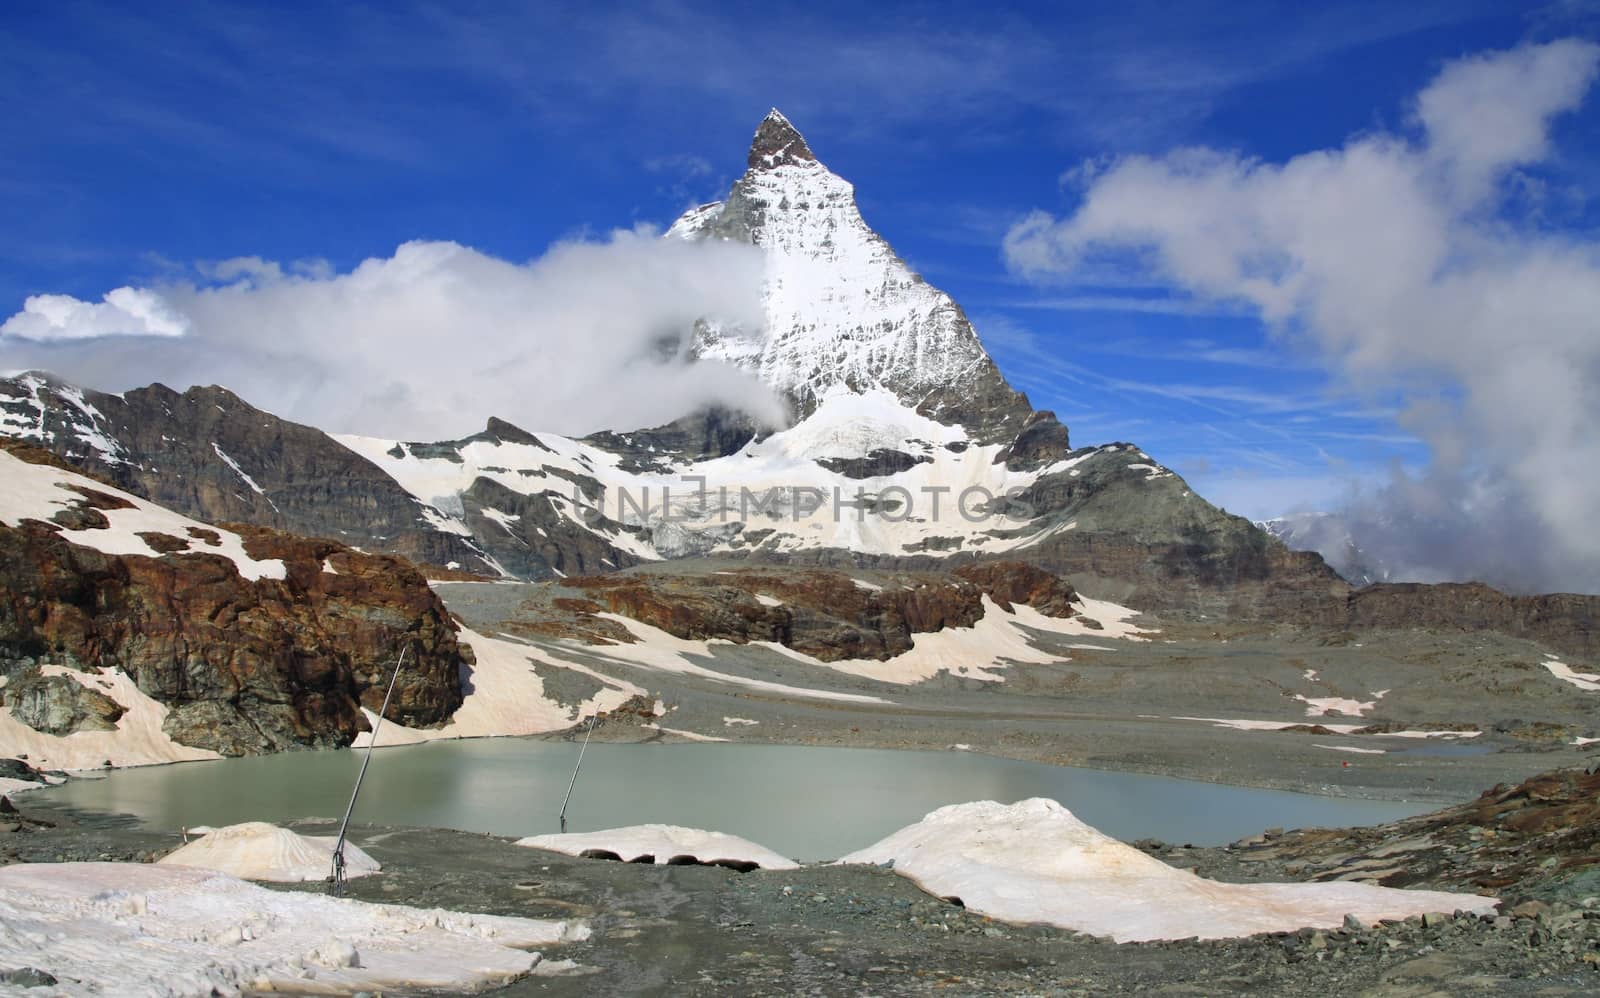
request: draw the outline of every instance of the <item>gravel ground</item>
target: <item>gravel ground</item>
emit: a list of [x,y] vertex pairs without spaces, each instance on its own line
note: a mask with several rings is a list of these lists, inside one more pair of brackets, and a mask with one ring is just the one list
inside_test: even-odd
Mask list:
[[[596,934],[584,943],[548,953],[545,971],[501,989],[498,994],[844,995],[997,994],[1543,995],[1600,993],[1600,899],[1571,890],[1538,893],[1542,901],[1490,919],[1444,916],[1383,927],[1300,933],[1232,941],[1117,945],[1047,927],[1001,924],[934,897],[886,870],[821,866],[743,874],[712,867],[652,867],[572,858],[515,847],[506,839],[448,830],[360,827],[352,839],[386,866],[383,875],[352,882],[355,897],[490,913],[589,918]],[[1470,800],[1488,786],[1575,763],[1595,753],[1569,744],[1600,729],[1600,698],[1550,676],[1539,646],[1493,635],[1412,631],[1360,635],[1226,624],[1195,618],[1139,621],[1160,631],[1145,642],[1086,640],[1100,649],[1060,648],[1064,662],[1009,668],[1004,684],[946,676],[911,688],[850,677],[755,648],[720,646],[700,664],[733,675],[886,698],[884,706],[779,698],[732,685],[605,662],[570,646],[541,642],[546,648],[645,687],[670,708],[665,726],[740,741],[946,750],[957,743],[1000,756],[1325,794],[1449,803]],[[42,797],[22,796],[18,814],[0,815],[0,862],[151,859],[177,846],[174,835],[119,816],[74,814]],[[1461,747],[1371,735],[1231,730],[1185,717],[1477,728],[1485,733]],[[527,612],[528,586],[467,584],[439,588],[453,610],[480,632],[497,635]],[[1225,881],[1285,875],[1273,862],[1245,861],[1238,850],[1149,845],[1163,859]],[[539,672],[557,699],[576,701],[593,689],[592,678],[542,665]],[[1312,718],[1301,698],[1336,697],[1375,702],[1361,717]],[[638,740],[637,726],[603,724],[594,737]]]
[[[1340,796],[1447,803],[1469,799],[1486,787],[1580,761],[1595,751],[1570,744],[1578,737],[1600,735],[1600,694],[1583,691],[1549,674],[1541,646],[1493,634],[1421,631],[1349,633],[1207,620],[1145,618],[1135,621],[1155,631],[1144,641],[1040,636],[1039,645],[1060,650],[1062,663],[1010,667],[1002,684],[946,675],[912,687],[847,676],[760,648],[721,645],[699,663],[718,672],[815,689],[868,694],[891,702],[881,706],[774,697],[745,687],[617,664],[580,647],[533,639],[548,651],[644,687],[671,708],[665,726],[734,741],[944,750],[958,743],[1001,757]],[[450,607],[479,632],[493,635],[532,615],[549,592],[536,585],[450,584],[438,589]],[[1195,718],[1267,720],[1299,724],[1384,724],[1399,728],[1469,728],[1484,732],[1469,740],[1414,739],[1304,731],[1240,731]],[[1374,703],[1359,716],[1312,717],[1300,696]],[[541,665],[541,675],[563,699],[592,688],[592,678]],[[595,737],[637,740],[637,731],[601,729]],[[727,716],[758,722],[730,726]],[[571,690],[555,673],[574,676]]]
[[[596,931],[587,942],[547,952],[545,970],[492,992],[504,996],[622,994],[724,995],[1099,994],[1441,995],[1470,994],[1540,995],[1600,993],[1600,900],[1533,908],[1496,919],[1443,916],[1371,929],[1306,932],[1230,941],[1118,945],[1051,928],[999,923],[923,893],[907,880],[877,868],[823,866],[739,874],[719,867],[659,867],[580,859],[516,847],[507,839],[442,830],[361,827],[352,840],[384,864],[384,874],[351,882],[355,898],[535,917],[583,917]],[[138,828],[131,820],[70,814],[23,797],[23,814],[55,822],[0,837],[0,854],[8,862],[90,859],[145,860],[176,845],[172,836]]]

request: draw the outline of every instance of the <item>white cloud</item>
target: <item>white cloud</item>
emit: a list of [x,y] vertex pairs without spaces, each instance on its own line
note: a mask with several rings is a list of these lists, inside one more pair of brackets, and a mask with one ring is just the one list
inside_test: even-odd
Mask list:
[[[451,242],[411,242],[342,274],[315,260],[285,266],[255,258],[239,258],[200,267],[205,283],[116,290],[100,306],[57,295],[34,298],[4,325],[0,349],[5,368],[42,367],[96,388],[125,388],[160,380],[176,385],[223,383],[257,406],[327,429],[432,440],[476,431],[491,414],[532,429],[575,433],[660,424],[710,402],[736,406],[775,420],[782,414],[769,390],[745,373],[716,363],[687,363],[683,357],[694,320],[708,316],[760,328],[762,263],[759,249],[739,244],[666,241],[643,229],[613,233],[607,240],[560,243],[527,265],[504,261]],[[161,340],[110,335],[124,332],[185,334]]]
[[159,295],[149,290],[121,287],[106,293],[100,303],[85,302],[68,295],[46,294],[26,298],[22,311],[0,324],[0,336],[42,342],[121,335],[182,336],[189,330],[186,318],[172,309]]
[[[1366,509],[1366,522],[1413,525],[1381,537],[1390,564],[1424,566],[1429,578],[1477,577],[1517,588],[1574,588],[1600,592],[1600,534],[1591,527],[1600,496],[1600,249],[1591,236],[1545,232],[1517,215],[1515,171],[1549,158],[1551,119],[1579,106],[1600,65],[1600,45],[1563,41],[1467,58],[1447,67],[1417,100],[1415,134],[1369,133],[1276,165],[1204,148],[1125,158],[1091,178],[1077,211],[1062,219],[1036,212],[1008,233],[1005,254],[1012,269],[1038,279],[1059,280],[1105,256],[1136,260],[1172,287],[1202,297],[1247,304],[1285,337],[1310,339],[1358,392],[1400,388],[1413,402],[1402,423],[1431,443],[1434,464],[1420,479],[1401,474]],[[1418,531],[1419,523],[1445,525],[1448,529]]]

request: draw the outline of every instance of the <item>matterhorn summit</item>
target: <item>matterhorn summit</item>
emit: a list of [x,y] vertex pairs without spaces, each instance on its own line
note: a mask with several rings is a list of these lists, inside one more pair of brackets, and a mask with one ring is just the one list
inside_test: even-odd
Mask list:
[[776,108],[760,123],[749,150],[747,172],[735,183],[727,199],[688,211],[669,229],[668,238],[732,240],[754,244],[766,251],[765,330],[706,328],[697,339],[694,353],[701,358],[724,360],[753,371],[791,400],[799,416],[809,415],[832,389],[843,384],[856,391],[883,389],[937,422],[965,426],[977,441],[989,442],[1014,437],[1031,410],[1025,398],[1008,387],[961,308],[946,294],[924,282],[861,217],[852,185],[820,163],[799,131]]

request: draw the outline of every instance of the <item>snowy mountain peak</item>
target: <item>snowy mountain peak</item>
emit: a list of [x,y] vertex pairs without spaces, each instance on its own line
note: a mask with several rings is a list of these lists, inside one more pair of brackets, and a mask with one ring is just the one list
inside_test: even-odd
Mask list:
[[757,330],[708,324],[693,346],[696,357],[724,361],[754,371],[791,400],[798,415],[808,416],[831,390],[841,385],[860,393],[881,387],[920,413],[948,425],[960,424],[984,440],[1014,439],[1031,411],[1024,397],[1010,389],[984,349],[966,316],[951,298],[916,274],[861,217],[852,184],[824,167],[789,120],[774,109],[758,127],[749,158],[750,168],[734,185],[726,200],[689,210],[669,229],[668,238],[733,240],[761,246],[767,257],[764,292],[765,327]]
[[772,108],[757,129],[748,156],[748,164],[751,169],[768,169],[782,165],[808,162],[815,163],[816,159],[802,136],[778,109]]

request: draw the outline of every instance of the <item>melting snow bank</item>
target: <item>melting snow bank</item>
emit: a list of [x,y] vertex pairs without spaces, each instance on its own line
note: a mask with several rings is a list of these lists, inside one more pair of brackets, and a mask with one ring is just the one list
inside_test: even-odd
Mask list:
[[1577,672],[1554,656],[1547,655],[1547,660],[1544,664],[1545,668],[1555,676],[1581,690],[1590,691],[1600,691],[1600,675]]
[[[1457,739],[1475,738],[1483,733],[1479,730],[1372,730],[1372,725],[1326,723],[1318,721],[1316,726],[1336,734],[1378,738],[1430,739],[1434,738]],[[1246,731],[1278,731],[1306,727],[1306,721],[1283,722],[1246,719],[1228,719],[1188,716],[1173,716],[1170,720],[1205,722],[1217,727]]]
[[593,832],[538,835],[521,839],[515,844],[576,856],[595,850],[611,854],[630,862],[649,856],[655,864],[668,864],[677,857],[690,857],[703,864],[751,864],[768,869],[796,869],[798,864],[764,847],[741,838],[723,833],[661,824],[647,824]]
[[[330,874],[336,837],[309,837],[263,822],[249,822],[215,829],[158,861],[162,864],[203,868],[246,879],[280,882],[302,882],[323,880]],[[348,842],[345,847],[346,875],[352,878],[379,872],[381,866],[369,855]]]
[[107,766],[124,767],[222,758],[216,751],[177,744],[163,728],[169,709],[139,689],[132,677],[117,668],[89,673],[47,663],[40,668],[45,677],[64,675],[117,703],[124,711],[112,731],[88,730],[57,736],[35,730],[14,717],[9,709],[0,704],[0,757],[26,758],[36,769],[89,770]]
[[[481,635],[461,625],[458,630],[459,639],[473,650],[476,664],[462,667],[463,703],[443,726],[432,729],[410,728],[388,719],[378,726],[378,747],[475,737],[521,736],[566,729],[585,715],[612,710],[633,696],[643,695],[644,689],[624,681],[613,679],[580,664],[553,659],[539,648]],[[573,709],[547,695],[543,681],[534,668],[536,663],[580,673],[597,681],[601,688]],[[377,715],[363,707],[369,729],[356,735],[351,748],[365,748],[371,741]]]
[[872,846],[839,860],[846,864],[893,864],[894,869],[937,896],[959,896],[968,909],[1007,921],[1044,923],[1125,942],[1192,937],[1227,938],[1310,927],[1338,927],[1348,913],[1367,923],[1461,908],[1480,913],[1493,910],[1497,900],[1474,895],[1392,889],[1357,883],[1231,884],[1213,882],[1167,865],[1086,825],[1055,801],[1035,797],[1009,806],[987,801],[943,807]]
[[467,914],[269,890],[223,874],[191,868],[136,864],[69,863],[16,865],[0,869],[0,966],[30,966],[47,970],[61,982],[53,994],[152,996],[239,993],[247,989],[344,994],[380,988],[478,989],[531,971],[541,958],[526,948],[583,940],[590,932],[582,923]]

